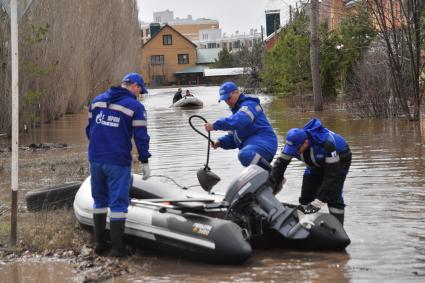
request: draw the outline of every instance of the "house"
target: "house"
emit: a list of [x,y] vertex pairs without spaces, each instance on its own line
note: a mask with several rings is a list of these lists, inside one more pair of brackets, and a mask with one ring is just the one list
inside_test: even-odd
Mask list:
[[196,45],[171,26],[165,25],[141,47],[141,71],[147,85],[165,85],[179,83],[176,74],[186,69],[191,68],[196,66]]
[[267,51],[268,50],[272,49],[275,46],[278,41],[281,30],[282,32],[283,27],[283,26],[265,38],[264,43]]
[[198,48],[197,53],[196,62],[197,66],[188,68],[185,69],[176,73],[176,76],[178,84],[182,84],[186,85],[193,84],[204,84],[209,82],[206,80],[205,71],[209,69],[212,64],[218,59],[218,54],[223,49],[219,48],[214,48],[206,49]]
[[[401,27],[402,17],[400,2],[389,0],[383,0],[379,2],[383,7],[378,8],[375,1],[369,0],[322,0],[320,4],[320,22],[327,22],[329,30],[333,30],[338,29],[343,20],[350,14],[356,13],[360,5],[367,6],[370,10],[371,15],[379,9],[381,9],[386,20],[385,24],[389,27],[394,26],[398,28]],[[374,27],[379,32],[382,28],[377,21],[375,17],[372,17]]]

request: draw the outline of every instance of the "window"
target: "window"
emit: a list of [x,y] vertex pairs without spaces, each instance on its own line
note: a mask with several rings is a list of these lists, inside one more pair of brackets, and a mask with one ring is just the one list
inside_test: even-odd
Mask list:
[[172,45],[172,35],[163,35],[163,45]]
[[189,64],[189,55],[187,54],[178,54],[178,64]]
[[240,41],[238,40],[234,42],[233,43],[233,47],[236,48],[240,48]]
[[164,55],[152,55],[151,58],[151,65],[163,65],[164,63]]
[[208,43],[207,46],[207,48],[217,48],[217,44],[215,43]]
[[154,85],[164,85],[166,81],[165,80],[165,76],[161,75],[153,75],[151,80]]

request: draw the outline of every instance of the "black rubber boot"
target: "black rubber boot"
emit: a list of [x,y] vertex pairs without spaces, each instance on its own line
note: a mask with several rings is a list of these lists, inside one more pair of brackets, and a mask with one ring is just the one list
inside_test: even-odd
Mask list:
[[106,220],[107,214],[93,214],[94,228],[95,247],[94,250],[96,254],[101,255],[105,253],[108,249],[106,242]]
[[330,214],[334,216],[341,224],[343,227],[344,223],[344,219],[345,215],[343,210],[342,213],[336,213],[331,211],[331,208],[330,210]]
[[110,255],[110,256],[115,257],[126,257],[127,255],[127,251],[124,243],[124,239],[125,221],[119,220],[121,221],[110,221],[110,232],[112,248]]
[[261,157],[258,161],[256,165],[257,165],[261,167],[267,171],[270,172],[272,169],[272,167],[270,163],[265,159]]

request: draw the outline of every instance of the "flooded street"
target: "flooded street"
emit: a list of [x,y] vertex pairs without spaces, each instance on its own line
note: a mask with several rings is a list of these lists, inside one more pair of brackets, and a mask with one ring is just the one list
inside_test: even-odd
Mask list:
[[[218,266],[149,254],[138,257],[140,269],[133,273],[107,282],[378,282],[425,282],[425,128],[401,119],[393,120],[353,119],[347,111],[327,111],[318,114],[314,112],[291,110],[280,100],[261,95],[261,101],[279,138],[279,152],[282,145],[282,140],[288,129],[302,126],[313,117],[319,117],[327,127],[346,138],[353,153],[353,162],[345,185],[344,194],[346,205],[345,228],[352,241],[345,252],[310,252],[290,250],[281,248],[272,250],[255,250],[252,257],[242,266]],[[151,152],[150,167],[153,175],[166,175],[182,186],[191,186],[190,190],[201,190],[196,179],[196,171],[206,163],[207,141],[189,127],[188,118],[194,114],[201,115],[211,122],[230,113],[225,103],[218,103],[218,87],[195,87],[190,89],[191,93],[205,102],[203,109],[181,110],[170,108],[175,88],[151,90],[144,103],[148,113],[148,130],[151,137]],[[65,154],[81,161],[81,166],[87,168],[87,142],[84,129],[87,121],[87,113],[66,116],[20,137],[20,145],[27,145],[33,143],[65,143],[69,145],[69,149],[52,151],[45,154]],[[3,264],[0,258],[0,282],[79,282],[79,278],[72,271],[72,264],[48,263],[43,264],[25,263]],[[227,151],[218,149],[211,150],[209,167],[222,179],[213,190],[225,191],[230,181],[236,177],[243,168],[239,163],[236,150]],[[299,161],[293,161],[285,174],[288,181],[278,198],[284,202],[298,203],[304,166]],[[35,173],[47,183],[58,184],[63,180],[50,180],[48,171]],[[41,158],[40,154],[25,153],[20,155],[21,160]],[[10,180],[0,180],[2,194],[8,193]],[[28,176],[20,176],[20,182],[32,182]],[[224,132],[212,132],[213,139],[219,138]],[[203,121],[193,120],[202,131]],[[6,141],[0,139],[0,148],[7,147]],[[1,164],[4,168],[10,164]],[[32,184],[35,188],[40,184]]]

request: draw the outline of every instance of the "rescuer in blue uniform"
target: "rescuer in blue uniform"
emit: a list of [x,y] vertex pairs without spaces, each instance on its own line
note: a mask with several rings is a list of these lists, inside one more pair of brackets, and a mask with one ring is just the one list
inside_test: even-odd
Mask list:
[[221,137],[213,143],[213,148],[233,149],[239,148],[238,158],[242,165],[246,167],[252,164],[256,164],[270,171],[270,164],[277,150],[277,137],[266,116],[258,98],[250,97],[240,93],[238,86],[232,82],[226,82],[220,86],[220,101],[224,100],[229,106],[232,112],[231,116],[220,119],[213,123],[206,123],[204,126],[207,131],[220,130],[229,132],[228,134]]
[[132,140],[133,136],[139,155],[139,159],[142,163],[143,178],[147,179],[150,175],[148,160],[151,155],[149,151],[149,144],[150,138],[147,132],[147,120],[145,108],[136,98],[142,93],[147,93],[142,76],[136,73],[129,73],[124,77],[120,86],[112,87],[92,100],[89,109],[88,125],[85,130],[89,140],[88,155],[90,166],[92,196],[94,200],[93,214],[95,239],[95,252],[100,255],[107,251],[105,230],[108,206],[110,210],[110,235],[112,247],[111,256],[122,257],[127,255],[123,239],[124,235],[126,216],[129,203],[129,191],[131,184]]
[[343,186],[351,164],[352,155],[349,146],[343,137],[331,131],[324,127],[319,119],[315,118],[307,123],[302,129],[296,128],[290,129],[286,136],[286,142],[281,154],[273,164],[270,180],[274,186],[275,193],[280,190],[285,170],[293,157],[304,162],[307,166],[304,173],[301,194],[299,201],[303,210],[306,214],[318,212],[327,202],[330,214],[334,215],[343,225],[344,219],[344,213]]

